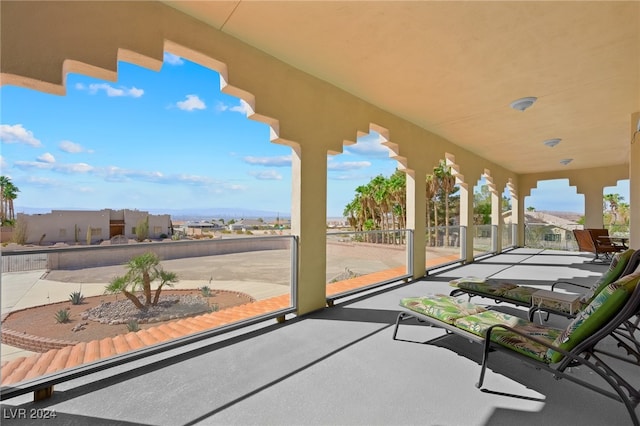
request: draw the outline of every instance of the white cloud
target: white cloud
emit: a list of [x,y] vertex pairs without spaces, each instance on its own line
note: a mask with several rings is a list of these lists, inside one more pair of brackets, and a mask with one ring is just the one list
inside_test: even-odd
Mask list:
[[226,186],[227,189],[235,191],[244,191],[248,189],[245,185],[235,184],[231,184]]
[[22,124],[10,125],[2,124],[0,127],[0,140],[4,143],[16,143],[25,144],[34,147],[38,147],[42,146],[41,142],[33,136],[33,133],[22,126]]
[[71,174],[80,173],[86,173],[90,172],[94,170],[93,166],[85,163],[73,163],[69,164],[63,164],[54,166],[54,170],[59,171],[65,173],[73,173]]
[[253,165],[267,166],[274,167],[286,167],[291,165],[291,156],[289,155],[287,156],[261,157],[247,156],[243,158],[243,162]]
[[100,91],[104,91],[108,97],[130,97],[139,98],[144,94],[144,90],[134,87],[128,88],[123,86],[119,88],[114,87],[109,84],[105,83],[95,84],[90,84],[88,87],[80,83],[75,85],[75,89],[83,91],[86,90],[91,94],[95,94]]
[[0,169],[4,169],[3,170],[9,167],[8,163],[6,161],[3,156],[0,155]]
[[38,157],[37,156],[37,161],[43,162],[46,163],[50,163],[52,164],[56,162],[55,158],[51,153],[47,152]]
[[182,174],[177,176],[177,180],[181,182],[193,185],[202,185],[204,186],[217,183],[216,181],[208,177],[203,176],[191,175],[186,175]]
[[186,96],[186,100],[177,102],[177,107],[182,110],[190,111],[197,110],[203,110],[207,108],[205,104],[197,95],[191,94]]
[[94,167],[85,163],[80,163],[58,164],[51,162],[44,161],[40,158],[46,156],[40,156],[37,161],[17,161],[13,164],[19,168],[25,170],[33,169],[48,170],[52,170],[52,171],[70,174],[82,173],[86,173],[94,171]]
[[255,177],[256,179],[263,180],[282,180],[282,175],[277,172],[278,171],[272,170],[267,170],[263,171],[255,171],[249,172],[250,175]]
[[52,165],[50,163],[46,163],[38,161],[15,161],[14,164],[18,168],[27,170],[30,169],[52,169]]
[[390,152],[389,148],[381,144],[381,136],[375,139],[367,139],[358,141],[356,144],[345,147],[344,152],[347,153],[360,155],[374,157],[384,157],[388,158],[391,151]]
[[367,161],[345,162],[341,162],[329,161],[327,166],[328,170],[333,171],[344,171],[361,169],[366,168],[371,166],[371,162]]
[[239,105],[234,106],[225,104],[219,101],[215,107],[216,111],[222,112],[226,111],[237,112],[242,114],[246,116],[252,115],[254,111],[252,109],[250,105],[245,101],[241,99]]
[[66,141],[61,141],[59,144],[59,149],[65,152],[70,153],[76,153],[87,152],[91,153],[94,151],[86,149],[79,144],[71,141],[65,140]]
[[59,182],[55,180],[50,178],[46,178],[35,176],[29,176],[26,180],[29,184],[33,184],[37,186],[46,187],[56,187],[61,186]]
[[184,64],[184,62],[180,56],[175,55],[168,52],[164,52],[164,56],[163,59],[164,63],[171,65],[180,65]]

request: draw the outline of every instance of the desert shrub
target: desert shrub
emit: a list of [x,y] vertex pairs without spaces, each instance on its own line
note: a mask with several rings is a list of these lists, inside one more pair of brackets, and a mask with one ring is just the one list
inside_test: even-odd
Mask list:
[[147,215],[145,218],[140,220],[137,224],[135,228],[135,230],[136,238],[138,242],[142,242],[146,240],[149,236],[149,219]]
[[199,289],[200,290],[203,297],[209,297],[212,295],[211,288],[208,286],[204,286]]
[[136,332],[140,330],[140,328],[138,322],[135,320],[130,320],[127,324],[127,330],[130,332]]
[[15,244],[25,245],[27,242],[28,229],[27,222],[24,218],[20,217],[20,218],[16,220],[12,234],[12,242],[17,243]]
[[57,311],[55,315],[56,322],[59,323],[65,323],[69,322],[70,318],[70,316],[69,311],[65,309],[60,309],[62,310]]
[[72,292],[69,296],[70,300],[73,305],[80,305],[84,301],[84,297],[80,291],[74,291],[76,292]]

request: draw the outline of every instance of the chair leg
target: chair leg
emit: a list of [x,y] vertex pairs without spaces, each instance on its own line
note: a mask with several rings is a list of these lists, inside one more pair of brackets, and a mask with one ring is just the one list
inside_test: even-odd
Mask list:
[[484,382],[485,374],[488,362],[489,354],[491,352],[490,347],[491,343],[489,339],[486,339],[483,345],[483,356],[481,368],[480,375],[478,382],[475,386],[479,389],[481,388]]
[[400,312],[397,317],[393,334],[393,340],[397,340],[397,334],[400,323],[401,322],[413,316],[405,312]]

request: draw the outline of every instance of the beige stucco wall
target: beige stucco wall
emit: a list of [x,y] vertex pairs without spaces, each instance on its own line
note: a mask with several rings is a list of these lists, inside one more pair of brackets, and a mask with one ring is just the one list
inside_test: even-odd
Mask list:
[[149,218],[149,238],[159,238],[161,234],[170,235],[171,220],[169,215],[150,215],[147,211],[130,210],[126,209],[120,210],[103,209],[98,211],[70,210],[54,210],[50,213],[29,215],[20,213],[17,216],[17,220],[25,222],[27,226],[27,244],[53,244],[57,243],[76,244],[87,244],[88,230],[91,229],[90,244],[94,244],[110,239],[110,226],[111,220],[124,220],[124,235],[128,238],[136,239],[135,230],[136,225],[142,220]]
[[133,243],[125,245],[81,247],[58,248],[47,253],[47,267],[52,270],[63,269],[78,269],[117,265],[122,265],[128,262],[133,257],[149,252],[157,254],[160,260],[165,260],[220,255],[232,253],[266,250],[290,250],[292,245],[292,238],[266,238],[215,240],[208,240],[188,241],[190,240],[144,243]]
[[[124,60],[154,69],[160,68],[165,50],[214,69],[221,73],[224,92],[241,97],[253,107],[255,113],[251,118],[265,122],[272,127],[272,141],[292,147],[292,232],[299,237],[298,292],[298,312],[302,314],[323,308],[325,303],[326,246],[325,241],[326,215],[326,154],[342,152],[344,141],[354,141],[359,133],[368,132],[371,127],[383,132],[401,167],[408,172],[407,195],[407,225],[415,231],[414,246],[415,278],[424,275],[425,256],[424,176],[442,159],[449,158],[453,163],[466,200],[472,200],[472,188],[483,173],[489,173],[499,194],[510,179],[518,198],[519,243],[523,241],[523,198],[534,185],[534,179],[565,177],[552,174],[541,176],[517,176],[504,167],[487,161],[447,140],[292,67],[205,24],[157,2],[2,2],[0,63],[3,84],[14,84],[52,93],[65,94],[65,73],[76,72],[115,82],[118,60]],[[604,178],[606,186],[612,183],[611,174],[573,171],[573,182],[589,193]],[[461,226],[471,225],[472,212],[462,203]],[[472,259],[472,239],[468,237],[466,247],[461,248],[465,259]],[[615,171],[623,180],[629,171]]]

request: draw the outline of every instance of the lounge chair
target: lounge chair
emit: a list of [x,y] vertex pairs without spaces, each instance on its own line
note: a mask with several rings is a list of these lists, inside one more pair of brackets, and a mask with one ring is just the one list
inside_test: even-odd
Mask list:
[[[640,402],[640,389],[635,388],[625,377],[624,373],[616,371],[608,361],[612,358],[640,367],[640,348],[633,334],[623,346],[631,358],[624,357],[601,350],[597,346],[605,337],[612,336],[619,342],[625,339],[618,334],[619,330],[640,312],[640,271],[626,276],[607,286],[574,318],[564,330],[536,324],[515,316],[495,311],[470,303],[464,298],[442,295],[433,295],[402,299],[400,304],[403,309],[398,315],[392,339],[397,340],[398,329],[401,322],[413,318],[483,345],[483,358],[477,387],[482,388],[490,355],[495,349],[532,364],[537,368],[552,373],[556,379],[566,379],[624,404],[634,425],[640,425],[635,409]],[[603,379],[603,383],[598,384],[590,379],[584,380],[572,374],[569,367],[583,366]]]
[[589,228],[591,229],[577,230],[572,230],[578,246],[578,250],[582,252],[589,252],[594,254],[594,258],[591,262],[600,261],[611,261],[611,255],[625,250],[624,246],[620,244],[614,244],[608,239],[609,234],[607,229],[599,229]]
[[529,320],[532,321],[535,312],[544,312],[572,318],[583,308],[589,304],[600,290],[618,279],[635,271],[640,265],[640,250],[627,249],[623,252],[615,254],[606,272],[590,287],[581,284],[565,281],[558,281],[552,284],[551,291],[555,290],[558,285],[570,285],[583,288],[587,291],[583,294],[575,297],[573,304],[553,303],[552,299],[545,299],[538,303],[533,303],[534,296],[542,289],[538,287],[519,285],[513,283],[475,277],[466,277],[450,281],[450,285],[456,288],[450,292],[450,296],[458,296],[466,293],[470,298],[475,296],[492,299],[497,303],[506,303],[529,308]]

